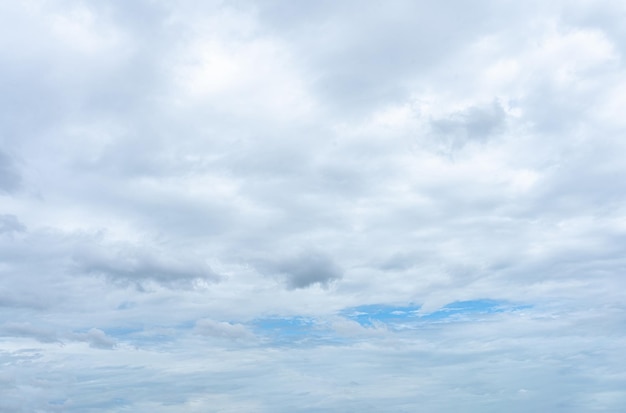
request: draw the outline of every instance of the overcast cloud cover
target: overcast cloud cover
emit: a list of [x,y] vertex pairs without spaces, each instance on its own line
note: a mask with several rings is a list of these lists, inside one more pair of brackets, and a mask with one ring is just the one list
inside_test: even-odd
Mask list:
[[312,412],[626,412],[626,178],[626,3],[618,0],[336,1],[64,1],[24,0],[0,2],[0,413],[8,412]]

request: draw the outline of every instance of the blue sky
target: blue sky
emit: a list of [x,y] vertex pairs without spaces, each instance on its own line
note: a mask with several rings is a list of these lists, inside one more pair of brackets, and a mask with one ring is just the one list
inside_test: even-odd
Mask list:
[[364,412],[622,412],[626,410],[624,277],[626,237],[626,126],[625,5],[619,1],[388,1],[99,1],[27,0],[0,5],[0,413],[41,412]]

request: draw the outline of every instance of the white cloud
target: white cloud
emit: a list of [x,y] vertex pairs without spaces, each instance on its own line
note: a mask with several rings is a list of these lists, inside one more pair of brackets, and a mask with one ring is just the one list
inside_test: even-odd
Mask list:
[[116,344],[115,340],[107,336],[101,329],[93,328],[85,333],[75,333],[70,336],[75,340],[87,342],[90,347],[102,349],[110,349],[114,348]]
[[203,319],[196,322],[195,327],[197,334],[210,337],[233,339],[233,340],[242,339],[253,339],[254,335],[244,326],[240,324],[234,324],[226,322],[220,322],[209,319]]

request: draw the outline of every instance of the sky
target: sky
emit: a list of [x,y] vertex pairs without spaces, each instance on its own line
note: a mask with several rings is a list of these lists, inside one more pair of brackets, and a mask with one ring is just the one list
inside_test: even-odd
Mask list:
[[175,1],[22,0],[0,2],[0,412],[123,412],[146,413],[201,412],[303,413],[360,412],[612,412],[626,412],[626,116],[626,3],[618,0],[511,1],[507,0]]

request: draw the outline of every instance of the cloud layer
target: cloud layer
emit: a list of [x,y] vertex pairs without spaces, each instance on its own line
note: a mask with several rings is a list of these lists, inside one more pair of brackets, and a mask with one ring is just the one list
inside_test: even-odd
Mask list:
[[621,19],[626,9],[617,1],[496,2],[324,1],[301,3],[273,0],[261,2],[13,2],[0,5],[0,86],[3,98],[0,119],[0,361],[0,412],[91,412],[130,410],[138,412],[220,411],[279,412],[480,411],[622,412],[626,407],[623,350],[626,338],[623,298],[626,236],[624,116],[626,34]]

